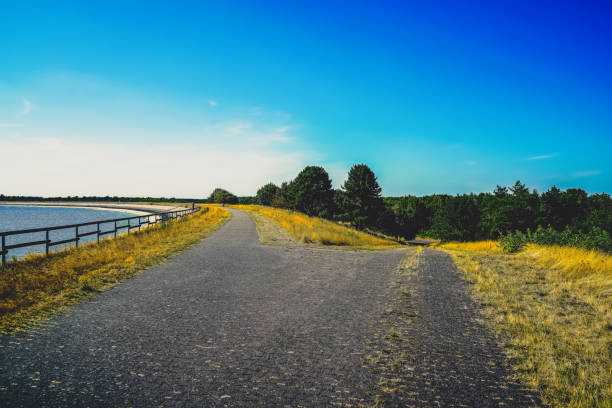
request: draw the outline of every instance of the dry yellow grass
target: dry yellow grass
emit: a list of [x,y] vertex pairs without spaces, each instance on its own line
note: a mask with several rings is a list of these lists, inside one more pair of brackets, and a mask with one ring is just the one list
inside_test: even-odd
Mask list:
[[319,218],[314,217],[310,217],[302,213],[281,209],[269,207],[253,205],[237,205],[236,208],[258,213],[271,218],[298,240],[305,243],[317,243],[325,245],[332,245],[368,248],[385,248],[400,247],[401,245],[394,241],[381,238],[337,224],[333,222]]
[[22,260],[10,263],[4,269],[0,269],[0,332],[12,331],[27,326],[49,313],[75,302],[91,293],[111,286],[138,273],[142,269],[161,262],[170,256],[179,252],[217,229],[231,214],[225,209],[213,207],[209,208],[204,207],[202,211],[182,219],[154,226],[140,232],[121,236],[116,239],[105,239],[98,244],[94,243],[84,245],[78,249],[74,248],[54,253],[47,257],[39,255],[31,255]]
[[612,256],[601,251],[570,247],[552,246],[542,246],[530,244],[521,255],[529,259],[532,259],[540,265],[551,270],[560,271],[567,280],[574,280],[593,279],[598,281],[605,285],[606,281],[609,289],[612,282]]
[[525,382],[539,390],[545,403],[554,407],[611,407],[612,400],[612,256],[602,252],[566,247],[528,245],[523,252],[513,255],[505,255],[489,242],[477,243],[451,243],[437,246],[451,253],[466,278],[473,286],[476,296],[482,300],[486,311],[507,340],[507,350],[514,359],[515,367]]
[[489,241],[465,242],[451,242],[440,244],[435,244],[432,246],[448,249],[455,249],[467,251],[482,252],[493,252],[500,253],[502,252],[499,246],[497,241],[493,241],[487,240]]

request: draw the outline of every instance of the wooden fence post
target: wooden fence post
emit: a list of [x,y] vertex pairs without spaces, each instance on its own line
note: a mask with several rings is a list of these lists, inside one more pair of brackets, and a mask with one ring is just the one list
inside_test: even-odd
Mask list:
[[3,267],[6,263],[6,258],[5,241],[5,237],[6,236],[2,235],[1,240],[2,262]]

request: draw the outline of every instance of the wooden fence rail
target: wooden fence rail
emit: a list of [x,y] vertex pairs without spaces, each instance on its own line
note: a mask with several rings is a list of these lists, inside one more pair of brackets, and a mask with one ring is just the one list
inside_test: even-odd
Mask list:
[[[143,226],[150,226],[162,222],[177,219],[194,213],[200,210],[200,206],[193,206],[187,209],[156,213],[145,215],[87,222],[84,223],[40,228],[8,231],[0,232],[0,252],[2,260],[2,266],[6,266],[8,250],[32,246],[45,245],[45,255],[49,255],[50,247],[74,242],[76,247],[79,248],[79,241],[84,237],[93,235],[97,235],[97,242],[99,243],[100,237],[109,234],[114,234],[114,238],[117,239],[117,233],[122,230],[127,230],[127,235],[132,230],[138,228],[139,231]],[[6,236],[15,236],[45,232],[45,240],[39,240],[7,245]],[[74,228],[74,237],[57,241],[50,241],[50,231],[69,230]],[[79,227],[96,226],[94,231],[79,231]],[[108,229],[102,230],[102,225],[112,223],[112,229]],[[122,225],[117,223],[126,222]]]

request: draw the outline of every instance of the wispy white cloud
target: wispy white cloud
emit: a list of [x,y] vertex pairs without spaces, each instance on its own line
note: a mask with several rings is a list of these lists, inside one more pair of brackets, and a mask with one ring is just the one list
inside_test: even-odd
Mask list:
[[573,179],[588,177],[598,175],[602,173],[602,171],[598,170],[592,170],[590,171],[580,171],[572,173],[572,178],[575,178]]
[[210,106],[215,107],[217,106],[217,101],[213,100],[209,100],[208,102]]
[[214,139],[221,140],[225,143],[230,142],[235,145],[252,148],[285,144],[295,141],[295,139],[290,132],[296,127],[288,125],[281,126],[245,120],[235,120],[226,122],[218,123],[206,127],[203,131],[203,136],[208,139]]
[[36,106],[29,101],[28,99],[24,98],[23,100],[23,104],[22,115],[26,115],[30,113],[36,109]]
[[289,132],[292,128],[292,126],[283,126],[281,127],[280,127],[273,129],[276,132],[281,133],[285,133]]
[[535,160],[544,160],[556,157],[558,156],[558,153],[553,153],[549,154],[539,155],[527,157],[526,160],[532,161]]
[[23,127],[23,124],[21,123],[0,123],[0,128],[18,128]]
[[252,122],[239,120],[233,123],[229,123],[226,125],[214,126],[218,130],[228,135],[237,136],[242,136],[246,134],[248,130],[252,129],[254,125]]
[[465,161],[464,164],[469,166],[473,166],[477,165],[477,162],[475,161]]
[[290,113],[284,112],[276,112],[276,114],[280,119],[284,121],[288,121],[292,119],[292,115]]

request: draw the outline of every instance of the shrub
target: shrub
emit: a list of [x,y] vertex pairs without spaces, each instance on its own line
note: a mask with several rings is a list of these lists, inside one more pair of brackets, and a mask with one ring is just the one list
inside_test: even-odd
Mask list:
[[216,188],[209,197],[207,201],[208,203],[231,204],[237,204],[238,201],[238,197],[226,190],[220,188]]
[[500,247],[503,252],[510,253],[515,253],[520,251],[525,245],[527,241],[526,235],[519,231],[505,235],[500,238],[499,243]]
[[612,252],[612,239],[607,231],[596,226],[592,228],[587,232],[578,231],[574,231],[567,226],[561,233],[550,226],[546,228],[539,226],[534,233],[528,232],[526,238],[526,242],[542,245],[552,245],[569,246],[590,249],[597,249]]
[[612,239],[608,231],[602,229],[596,226],[589,231],[590,232],[586,235],[584,247],[590,249],[601,249],[610,252],[612,251]]
[[280,189],[279,187],[272,183],[268,183],[260,188],[256,193],[255,202],[260,205],[271,206],[275,198],[279,195]]

